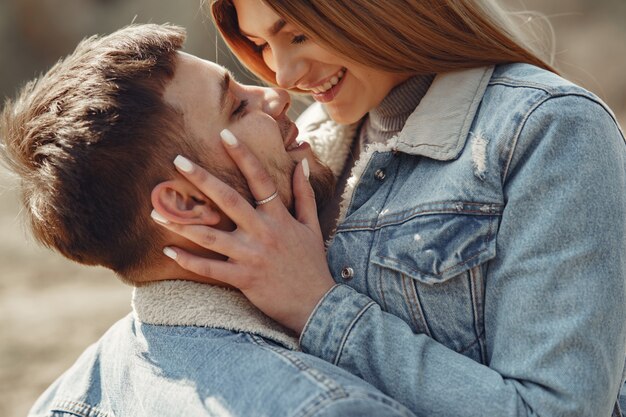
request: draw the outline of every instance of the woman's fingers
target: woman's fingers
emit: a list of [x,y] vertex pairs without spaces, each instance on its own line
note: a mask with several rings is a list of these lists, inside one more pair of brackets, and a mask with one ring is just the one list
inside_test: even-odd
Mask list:
[[244,275],[244,268],[238,264],[217,260],[209,259],[194,255],[178,247],[169,246],[164,248],[163,253],[174,261],[184,269],[194,273],[201,277],[219,281],[238,288],[245,285]]
[[321,234],[317,210],[317,206],[314,191],[309,181],[310,169],[308,160],[305,158],[298,165],[294,171],[293,180],[293,193],[294,193],[296,217],[298,221],[306,225],[312,230],[316,232],[321,238]]
[[280,198],[273,198],[274,194],[278,191],[277,186],[272,178],[255,155],[227,129],[220,131],[220,135],[225,145],[226,150],[246,179],[251,192],[256,201],[268,201],[262,204],[265,208],[276,207],[284,207]]
[[154,209],[150,216],[159,224],[165,228],[185,238],[199,246],[233,259],[240,259],[245,255],[248,250],[242,242],[231,233],[204,225],[188,225],[169,222]]
[[180,155],[175,158],[174,163],[180,173],[210,199],[235,223],[240,227],[252,227],[255,212],[253,207],[234,189],[220,180],[198,165]]

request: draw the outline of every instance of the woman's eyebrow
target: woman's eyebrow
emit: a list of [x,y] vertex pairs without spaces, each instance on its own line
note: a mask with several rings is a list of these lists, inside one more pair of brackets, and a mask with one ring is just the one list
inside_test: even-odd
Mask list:
[[[281,18],[278,20],[270,27],[269,32],[270,35],[273,36],[280,32],[284,27],[286,25],[286,21]],[[245,36],[254,38],[259,36],[257,36],[249,34],[244,31],[240,29],[240,33]]]

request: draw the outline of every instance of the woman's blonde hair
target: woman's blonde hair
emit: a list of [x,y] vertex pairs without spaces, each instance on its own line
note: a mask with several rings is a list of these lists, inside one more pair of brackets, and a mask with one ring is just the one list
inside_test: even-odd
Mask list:
[[[445,72],[488,65],[517,62],[528,63],[556,72],[550,63],[534,50],[532,41],[526,37],[522,27],[515,24],[513,15],[505,11],[493,0],[395,0],[391,1],[369,0],[316,0],[304,1],[282,0],[262,0],[273,10],[321,46],[364,65],[388,72],[420,74]],[[211,12],[218,29],[233,52],[249,69],[266,82],[276,84],[275,74],[265,63],[261,54],[251,41],[240,33],[236,10],[231,0],[211,0]]]

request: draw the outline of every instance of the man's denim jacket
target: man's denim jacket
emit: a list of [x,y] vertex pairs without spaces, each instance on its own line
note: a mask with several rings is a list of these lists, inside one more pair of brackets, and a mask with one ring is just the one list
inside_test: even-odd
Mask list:
[[95,344],[85,351],[78,361],[45,392],[30,412],[29,417],[73,416],[88,417],[318,417],[381,416],[412,417],[408,410],[363,381],[320,359],[296,351],[298,340],[253,307],[240,292],[184,281],[165,281],[135,289],[132,313],[117,323]]
[[[353,170],[345,192],[339,224],[328,248],[329,266],[338,284],[319,302],[300,339],[302,349],[339,366],[368,381],[421,416],[601,416],[620,415],[616,401],[622,383],[626,348],[626,144],[612,112],[594,95],[549,72],[528,65],[516,64],[439,75],[401,133],[387,143],[375,145],[366,150]],[[299,121],[302,133],[338,173],[355,131],[327,120],[316,104]]]

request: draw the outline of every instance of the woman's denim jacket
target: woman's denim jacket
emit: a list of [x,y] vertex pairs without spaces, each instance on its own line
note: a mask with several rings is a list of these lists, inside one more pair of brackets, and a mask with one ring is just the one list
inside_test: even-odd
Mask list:
[[[516,64],[439,75],[397,138],[366,150],[353,170],[344,198],[339,224],[328,248],[329,265],[337,283],[318,304],[299,340],[304,350],[339,366],[368,381],[421,416],[604,416],[619,415],[618,393],[624,381],[626,335],[626,143],[613,114],[596,96],[549,72],[528,65]],[[354,130],[325,120],[317,104],[298,121],[306,137],[331,165],[348,150]]]

